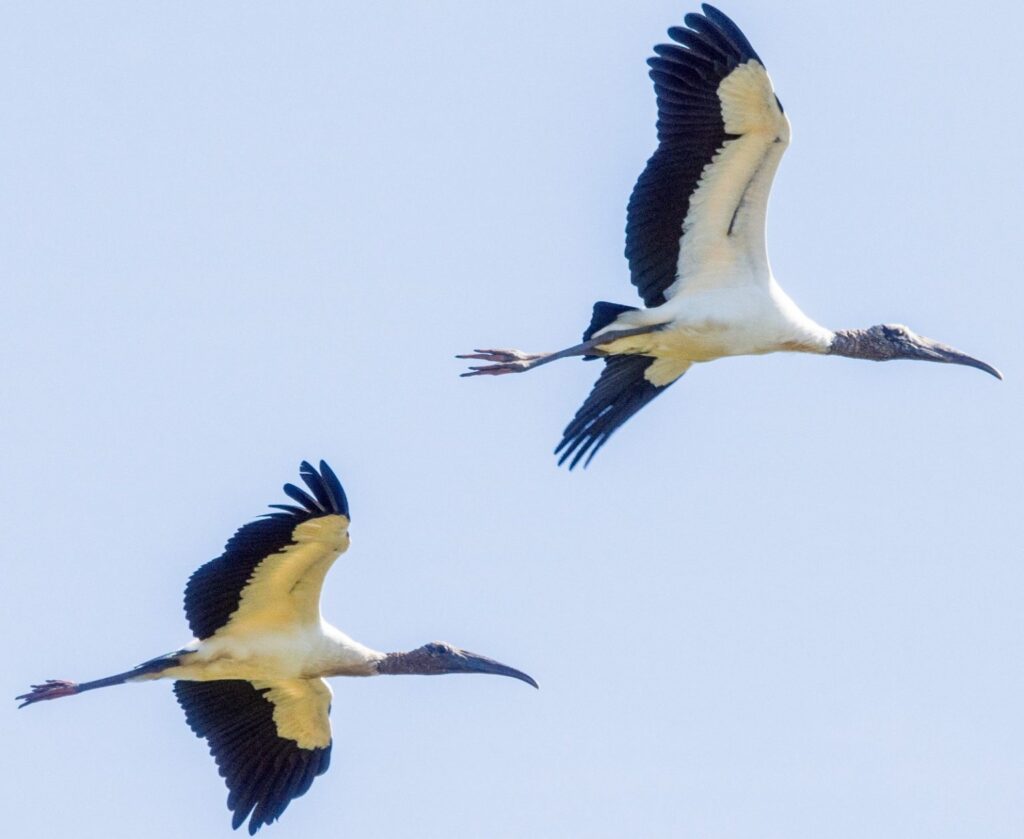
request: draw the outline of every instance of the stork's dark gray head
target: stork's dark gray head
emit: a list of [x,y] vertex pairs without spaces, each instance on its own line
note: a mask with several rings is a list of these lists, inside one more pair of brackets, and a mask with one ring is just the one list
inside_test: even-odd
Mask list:
[[882,324],[863,330],[838,330],[830,348],[831,353],[850,357],[881,361],[896,359],[909,359],[948,363],[976,367],[1002,380],[1002,374],[992,366],[942,343],[918,335],[903,324]]
[[385,674],[403,674],[436,675],[452,673],[482,673],[506,676],[518,679],[538,688],[536,681],[527,674],[491,659],[453,646],[444,642],[433,642],[408,652],[390,653],[376,665],[379,672]]

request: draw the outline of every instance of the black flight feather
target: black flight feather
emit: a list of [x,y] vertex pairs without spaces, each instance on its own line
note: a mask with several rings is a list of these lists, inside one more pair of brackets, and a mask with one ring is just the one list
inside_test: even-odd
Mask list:
[[709,5],[703,5],[703,14],[689,14],[683,19],[688,28],[673,27],[668,30],[669,37],[677,43],[655,46],[655,56],[648,60],[658,106],[657,128],[659,145],[640,176],[631,195],[627,211],[625,255],[629,263],[632,280],[647,308],[664,304],[666,291],[676,280],[683,221],[689,210],[689,201],[705,168],[730,136],[725,133],[717,91],[721,81],[739,65],[759,58],[744,35],[728,17]]
[[322,511],[316,500],[299,487],[290,483],[283,485],[283,491],[291,498],[304,508],[308,512],[313,513]]
[[631,355],[605,357],[606,365],[588,397],[564,431],[562,440],[554,452],[560,455],[559,466],[571,458],[569,469],[573,468],[586,456],[585,466],[620,426],[644,406],[667,388],[654,385],[644,377],[645,370],[655,360],[650,357]]
[[174,692],[185,713],[188,725],[198,736],[207,740],[212,754],[229,790],[228,806],[233,812],[232,825],[236,830],[249,817],[249,835],[280,817],[291,801],[308,790],[314,778],[328,769],[331,747],[303,749],[294,741],[278,736],[273,717],[274,705],[264,696],[268,689],[257,689],[252,683],[242,680],[219,680],[209,682],[175,681]]

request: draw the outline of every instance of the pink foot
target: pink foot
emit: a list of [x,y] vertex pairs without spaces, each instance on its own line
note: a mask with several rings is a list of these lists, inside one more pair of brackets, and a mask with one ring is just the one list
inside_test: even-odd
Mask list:
[[41,701],[54,699],[79,693],[79,684],[64,680],[47,680],[43,685],[32,685],[32,690],[25,694],[17,696],[16,700],[24,700],[18,708]]
[[545,353],[533,354],[525,353],[519,350],[475,349],[474,353],[457,355],[460,359],[476,359],[486,361],[495,362],[487,365],[471,366],[470,371],[460,375],[466,377],[482,375],[500,375],[510,373],[522,372],[530,368],[535,361],[545,357]]

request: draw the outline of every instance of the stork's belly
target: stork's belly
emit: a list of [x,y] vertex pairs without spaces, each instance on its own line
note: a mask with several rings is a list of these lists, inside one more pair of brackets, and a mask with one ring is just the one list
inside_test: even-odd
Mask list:
[[704,324],[700,326],[686,326],[670,325],[658,331],[616,340],[598,347],[608,354],[630,354],[643,355],[684,363],[705,362],[728,356],[762,354],[791,348],[783,345],[776,336],[761,330],[727,325]]
[[198,643],[190,654],[182,658],[180,665],[163,672],[162,677],[200,681],[232,679],[255,680],[282,680],[332,675],[369,675],[373,672],[370,651],[335,631],[338,637],[330,637],[318,627],[297,630],[292,633],[275,633],[244,635],[215,635]]
[[163,677],[196,681],[208,681],[237,679],[251,681],[264,680],[268,681],[293,679],[305,677],[303,669],[272,658],[259,658],[239,659],[225,657],[211,660],[194,660],[163,672]]
[[605,329],[609,332],[661,325],[656,331],[610,342],[599,347],[610,354],[638,354],[662,359],[664,363],[682,369],[694,362],[705,362],[728,356],[764,354],[779,351],[827,352],[833,335],[804,314],[770,278],[767,284],[738,282],[734,280],[722,286],[718,280],[707,289],[680,294],[661,306],[624,313]]

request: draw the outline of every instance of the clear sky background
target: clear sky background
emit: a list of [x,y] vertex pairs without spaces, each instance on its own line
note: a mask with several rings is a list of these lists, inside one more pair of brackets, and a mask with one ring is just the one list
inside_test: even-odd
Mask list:
[[772,197],[769,238],[774,273],[807,313],[832,328],[899,321],[1003,368],[1003,384],[969,368],[780,355],[703,364],[624,427],[585,472],[558,470],[551,452],[599,369],[570,360],[518,378],[463,380],[454,353],[485,345],[553,350],[576,341],[596,299],[636,302],[622,254],[625,200],[654,143],[654,99],[643,60],[695,3],[645,2],[7,3],[0,27],[0,232],[4,554],[2,811],[6,836],[227,837],[226,791],[205,746],[188,731],[167,683],[129,685],[16,712],[12,696],[45,677],[96,679],[186,642],[181,596],[186,578],[240,525],[280,500],[301,459],[328,459],[351,496],[353,545],[327,579],[324,613],[357,640],[386,651],[443,639],[529,671],[542,690],[494,677],[335,679],[333,768],[264,837],[698,837],[705,839],[1024,836],[1022,569],[1021,148],[1020,3],[723,3],[764,58],[795,131]]

